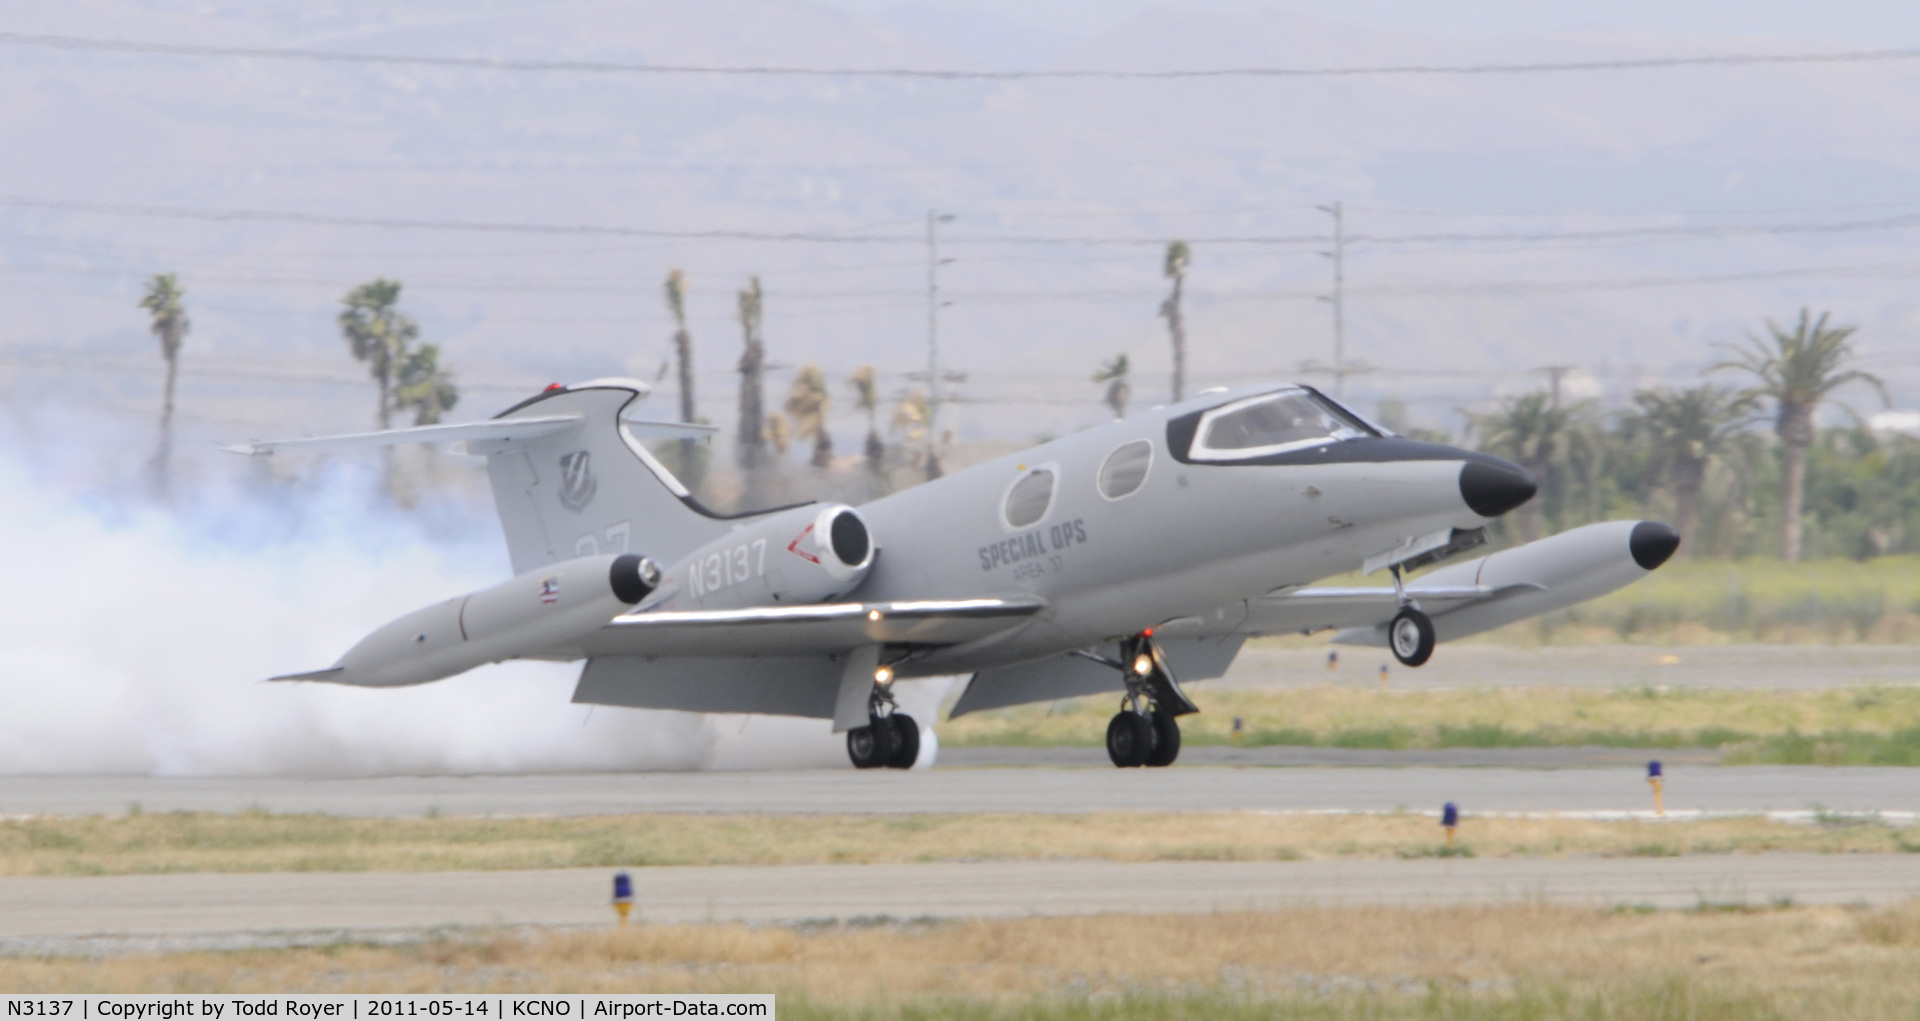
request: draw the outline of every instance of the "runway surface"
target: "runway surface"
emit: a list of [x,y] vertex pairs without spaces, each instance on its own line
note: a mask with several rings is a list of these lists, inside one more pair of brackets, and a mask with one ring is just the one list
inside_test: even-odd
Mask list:
[[[1611,768],[1554,769],[1362,768],[1308,769],[1240,768],[1178,765],[1164,770],[1117,770],[1105,765],[1091,768],[960,768],[913,772],[834,770],[767,772],[393,777],[359,779],[74,777],[0,777],[0,814],[120,814],[137,804],[141,810],[317,812],[344,816],[403,817],[429,814],[526,816],[674,812],[905,814],[935,812],[1242,811],[1431,809],[1451,800],[1467,811],[1633,811],[1650,806],[1643,764],[1633,763]],[[1912,811],[1920,808],[1920,771],[1899,768],[1762,766],[1689,768],[1683,764],[1667,769],[1666,806],[1720,812],[1811,809]]]
[[[782,923],[884,916],[894,919],[1256,910],[1308,903],[1440,904],[1540,898],[1563,902],[1679,908],[1703,904],[1880,903],[1920,894],[1920,856],[1779,854],[1638,858],[1524,859],[1227,863],[1044,861],[879,865],[660,867],[631,870],[641,921]],[[328,932],[376,934],[450,926],[608,926],[611,869],[456,873],[201,874],[86,878],[0,878],[0,953],[69,952],[73,940],[107,933],[161,937]]]

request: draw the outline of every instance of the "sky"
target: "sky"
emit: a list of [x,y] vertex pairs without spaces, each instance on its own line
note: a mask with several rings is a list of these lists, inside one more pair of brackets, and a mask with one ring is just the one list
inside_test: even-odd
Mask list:
[[[134,297],[151,272],[181,272],[196,325],[183,366],[182,427],[206,441],[363,427],[370,397],[332,322],[340,294],[377,274],[405,280],[408,307],[459,374],[468,396],[454,417],[482,417],[549,380],[659,372],[671,331],[658,283],[674,267],[690,275],[702,413],[723,426],[731,416],[735,292],[756,275],[765,287],[776,390],[809,361],[838,378],[873,363],[892,397],[906,394],[927,362],[926,211],[943,211],[940,328],[945,369],[967,375],[950,421],[965,437],[1021,442],[1094,423],[1105,413],[1091,371],[1119,352],[1131,356],[1141,402],[1164,401],[1170,385],[1159,247],[1175,236],[1194,241],[1188,308],[1195,387],[1257,376],[1332,382],[1331,203],[1344,208],[1345,355],[1365,369],[1343,385],[1363,411],[1399,400],[1420,424],[1447,429],[1568,364],[1576,385],[1617,405],[1637,387],[1687,384],[1765,321],[1817,306],[1861,327],[1860,345],[1906,407],[1920,403],[1920,375],[1900,355],[1920,338],[1909,251],[1920,190],[1920,63],[1296,80],[958,82],[526,73],[0,47],[0,301],[0,377],[20,409],[73,395],[98,411],[114,446],[148,427],[160,379]],[[702,64],[1008,69],[1471,64],[1905,46],[1920,36],[1920,14],[1889,3],[1785,4],[1056,3],[737,0],[708,4],[578,2],[219,4],[85,0],[0,15],[0,31],[219,45]],[[565,228],[546,234],[211,218],[234,212]],[[578,233],[584,229],[860,234],[864,243],[683,240]],[[833,420],[852,451],[864,421],[843,400]]]
[[860,16],[905,25],[945,26],[987,62],[1014,66],[1057,58],[1074,44],[1152,12],[1237,13],[1283,10],[1330,22],[1383,31],[1408,32],[1442,38],[1483,38],[1577,34],[1633,35],[1716,42],[1744,37],[1783,39],[1848,48],[1889,48],[1912,44],[1920,35],[1920,14],[1911,5],[1886,0],[1821,4],[1705,0],[1683,3],[1631,0],[1601,4],[1515,0],[1433,3],[1410,0],[1319,0],[1274,4],[1251,2],[1174,3],[1133,0],[1067,0],[1040,4],[1013,0],[903,4],[893,0],[821,0],[825,4]]

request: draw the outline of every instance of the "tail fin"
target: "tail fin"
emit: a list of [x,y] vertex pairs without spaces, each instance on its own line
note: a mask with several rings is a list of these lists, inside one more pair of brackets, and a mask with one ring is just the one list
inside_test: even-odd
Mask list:
[[577,426],[527,437],[468,441],[468,451],[485,455],[496,505],[516,574],[562,560],[599,553],[639,552],[667,564],[727,531],[727,519],[703,508],[686,489],[637,439],[621,419],[623,411],[647,392],[646,384],[626,380],[601,380],[565,388],[551,389],[496,416],[496,421],[577,416]]

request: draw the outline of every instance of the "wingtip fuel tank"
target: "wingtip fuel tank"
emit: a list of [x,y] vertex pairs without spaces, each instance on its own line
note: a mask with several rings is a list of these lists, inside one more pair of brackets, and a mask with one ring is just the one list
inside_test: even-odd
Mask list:
[[311,680],[370,687],[394,687],[424,683],[455,675],[484,664],[522,656],[594,631],[646,598],[661,582],[660,570],[649,558],[629,553],[595,555],[561,562],[522,574],[501,584],[417,610],[378,628],[350,649],[333,668],[278,679]]
[[[1591,524],[1475,559],[1438,569],[1409,585],[1409,594],[1417,599],[1421,588],[1476,587],[1502,593],[1496,597],[1432,616],[1433,626],[1440,641],[1452,640],[1584,602],[1638,581],[1667,561],[1680,546],[1680,535],[1671,527],[1656,521],[1614,521]],[[1338,644],[1385,645],[1383,626],[1345,629],[1332,639]]]

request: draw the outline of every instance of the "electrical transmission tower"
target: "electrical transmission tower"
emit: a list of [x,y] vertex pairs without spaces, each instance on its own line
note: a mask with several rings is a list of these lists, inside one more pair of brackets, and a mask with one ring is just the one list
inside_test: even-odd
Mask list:
[[929,481],[941,477],[942,471],[938,458],[938,439],[937,422],[943,397],[941,390],[942,375],[940,371],[938,337],[939,311],[943,304],[939,297],[938,267],[953,260],[939,257],[937,230],[939,224],[953,221],[954,214],[940,214],[930,208],[927,215],[928,276],[928,336],[926,472]]
[[1349,362],[1345,353],[1344,264],[1345,243],[1343,202],[1336,201],[1330,205],[1322,205],[1314,207],[1331,215],[1333,223],[1331,250],[1319,253],[1332,261],[1333,280],[1331,293],[1317,297],[1331,306],[1333,322],[1333,358],[1330,366],[1322,366],[1311,360],[1301,362],[1301,371],[1314,374],[1331,375],[1334,380],[1334,394],[1336,398],[1343,397],[1346,377],[1372,371],[1373,367],[1361,361]]

